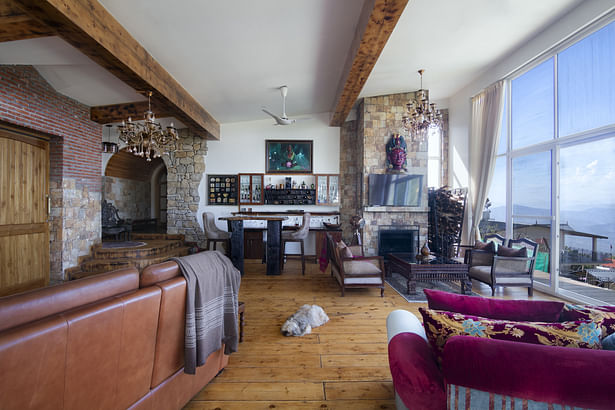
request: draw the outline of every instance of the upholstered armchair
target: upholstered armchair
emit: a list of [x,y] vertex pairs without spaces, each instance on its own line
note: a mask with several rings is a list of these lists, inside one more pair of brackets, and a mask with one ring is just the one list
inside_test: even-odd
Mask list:
[[[375,287],[381,289],[381,298],[384,294],[384,262],[381,256],[368,257],[355,255],[349,257],[345,250],[340,248],[328,232],[327,235],[327,253],[331,270],[331,275],[334,276],[341,288],[341,296],[345,296],[345,288],[358,288]],[[355,249],[361,252],[362,254],[362,249]]]
[[211,242],[215,243],[213,249],[216,250],[216,246],[218,242],[222,242],[225,246],[225,250],[228,254],[230,246],[230,240],[231,234],[218,228],[215,224],[215,215],[210,212],[204,212],[202,216],[203,220],[204,231],[207,238],[206,248],[209,250]]
[[491,288],[493,297],[496,286],[508,286],[527,287],[529,296],[533,295],[533,273],[534,265],[538,248],[538,244],[526,238],[508,240],[508,247],[503,246],[499,246],[496,251],[488,249],[476,249],[468,250],[466,254],[466,262],[469,266],[469,274],[470,278],[488,284]]

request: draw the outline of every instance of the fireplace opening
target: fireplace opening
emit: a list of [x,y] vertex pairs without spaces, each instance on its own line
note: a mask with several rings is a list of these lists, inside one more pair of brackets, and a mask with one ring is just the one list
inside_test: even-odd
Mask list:
[[397,229],[393,230],[380,230],[378,238],[378,255],[383,256],[386,261],[388,258],[388,254],[405,253],[416,255],[418,252],[418,239],[419,231],[411,229]]

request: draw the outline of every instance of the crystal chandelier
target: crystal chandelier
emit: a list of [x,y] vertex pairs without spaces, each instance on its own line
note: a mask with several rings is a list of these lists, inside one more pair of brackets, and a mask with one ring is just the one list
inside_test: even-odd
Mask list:
[[424,69],[418,70],[421,80],[421,88],[415,92],[414,100],[412,100],[406,104],[407,113],[402,119],[403,127],[408,133],[412,140],[422,142],[426,140],[430,128],[441,128],[442,116],[441,111],[436,109],[435,103],[429,103],[428,90],[423,89],[422,80]]
[[122,125],[118,126],[120,140],[127,144],[129,153],[130,152],[137,156],[145,157],[148,162],[155,158],[159,158],[163,154],[167,154],[171,144],[179,139],[177,131],[172,122],[164,131],[160,124],[155,122],[155,116],[151,109],[151,100],[152,92],[148,91],[148,111],[144,112],[144,124],[133,122],[130,116],[126,122],[122,120]]

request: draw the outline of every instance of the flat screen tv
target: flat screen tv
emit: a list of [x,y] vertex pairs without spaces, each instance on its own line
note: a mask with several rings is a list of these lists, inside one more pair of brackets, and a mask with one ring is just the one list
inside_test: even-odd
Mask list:
[[421,199],[423,180],[423,175],[392,174],[369,174],[368,181],[368,201],[370,206],[399,206],[418,207],[421,203]]

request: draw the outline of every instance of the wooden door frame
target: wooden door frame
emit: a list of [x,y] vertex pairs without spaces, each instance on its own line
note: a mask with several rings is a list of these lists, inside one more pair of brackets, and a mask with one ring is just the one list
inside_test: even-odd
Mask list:
[[[46,199],[44,203],[46,217],[44,222],[28,223],[12,223],[0,225],[0,237],[45,233],[47,246],[46,254],[47,260],[45,277],[37,280],[21,283],[5,289],[0,289],[0,296],[40,287],[45,286],[50,282],[51,265],[50,260],[51,260],[49,239],[50,235],[50,214],[49,210],[50,200],[49,188],[50,166],[50,136],[44,133],[0,121],[0,137],[31,145],[41,149],[45,152],[47,166],[45,170],[43,191]],[[30,250],[34,252],[37,250]]]

